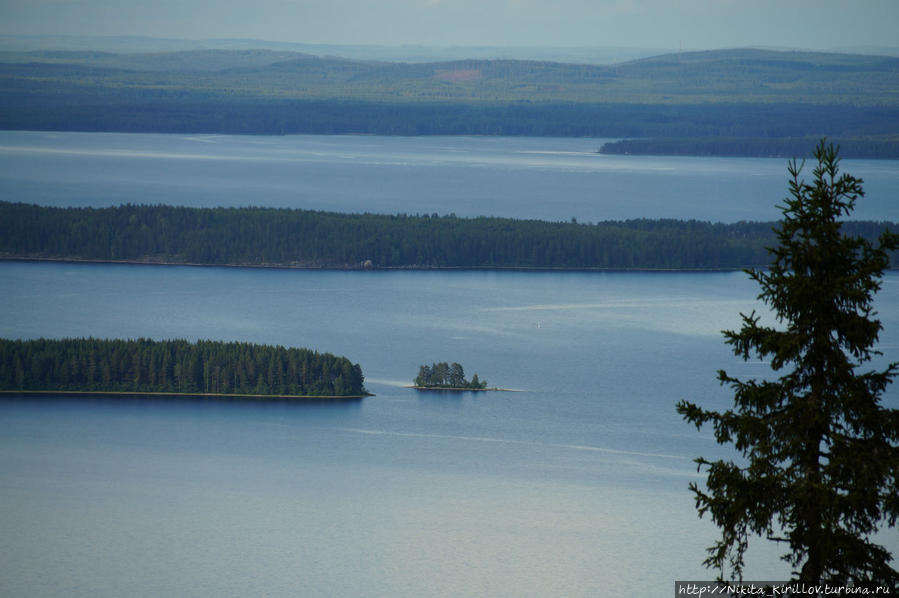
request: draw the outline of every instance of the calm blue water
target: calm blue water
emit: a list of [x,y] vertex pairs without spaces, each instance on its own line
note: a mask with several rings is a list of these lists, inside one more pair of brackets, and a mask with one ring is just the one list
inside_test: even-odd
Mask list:
[[[308,346],[344,354],[362,365],[374,397],[358,402],[301,404],[133,399],[0,399],[0,594],[60,596],[257,595],[286,596],[531,596],[666,595],[675,579],[711,577],[699,565],[716,532],[707,521],[697,520],[687,484],[696,478],[692,457],[723,455],[710,436],[680,422],[672,407],[680,397],[722,407],[731,399],[714,379],[720,366],[740,375],[764,375],[764,365],[736,361],[722,344],[719,330],[738,325],[738,312],[753,309],[756,290],[742,273],[686,274],[472,272],[330,272],[135,266],[0,263],[0,286],[4,295],[0,332],[4,337],[81,336],[213,338]],[[456,359],[489,382],[521,392],[435,396],[405,388],[422,362]],[[899,274],[889,274],[878,303],[885,324],[882,349],[893,359],[899,346]],[[778,579],[788,575],[769,546],[761,545],[751,553],[753,577]],[[899,549],[895,530],[885,540]]]
[[[238,340],[308,347],[345,355],[362,366],[374,398],[349,403],[274,403],[140,399],[0,399],[0,595],[23,596],[537,596],[669,595],[674,580],[714,577],[699,565],[717,530],[697,518],[687,484],[698,479],[691,459],[730,454],[675,416],[674,402],[685,397],[711,407],[728,407],[731,398],[714,379],[718,368],[743,376],[765,375],[764,364],[737,362],[721,342],[720,329],[739,326],[738,312],[754,309],[757,290],[742,273],[329,272],[0,262],[0,336],[16,338],[87,336]],[[0,132],[0,199],[66,206],[159,203],[199,206],[260,205],[360,212],[449,213],[589,221],[638,217],[669,217],[727,221],[777,218],[773,204],[786,193],[784,160],[607,157],[594,154],[601,141],[589,139],[173,136],[112,134]],[[422,362],[461,361],[469,373],[518,392],[435,396],[406,388]],[[868,195],[855,215],[860,218],[899,220],[899,161],[851,162],[844,168],[866,180]],[[885,359],[894,359],[899,349],[899,274],[889,274],[879,299]],[[749,569],[755,578],[782,579],[789,575],[770,546],[752,548]],[[892,529],[883,540],[899,552],[899,535]]]
[[[728,222],[742,220],[773,220],[781,216],[775,207],[787,193],[786,160],[776,159],[604,156],[594,153],[604,140],[590,139],[451,137],[308,136],[269,137],[20,132],[0,131],[0,199],[49,205],[104,206],[125,203],[160,203],[190,206],[237,206],[256,205],[352,212],[457,214],[464,217],[484,215],[588,222],[632,218],[677,218]],[[855,218],[899,221],[899,161],[844,161],[845,170],[864,179],[867,198],[860,203]]]

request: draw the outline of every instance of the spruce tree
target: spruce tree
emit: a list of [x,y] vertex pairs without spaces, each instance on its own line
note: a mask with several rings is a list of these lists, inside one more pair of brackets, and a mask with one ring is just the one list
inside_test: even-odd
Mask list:
[[707,472],[705,487],[691,484],[700,518],[707,513],[721,531],[721,538],[709,550],[705,565],[742,580],[745,553],[750,537],[756,534],[788,547],[782,558],[789,563],[795,580],[811,583],[829,582],[897,586],[899,574],[891,565],[892,555],[871,537],[879,528],[894,527],[899,516],[899,410],[882,407],[881,397],[897,371],[896,362],[877,370],[869,362],[875,355],[881,325],[871,305],[899,236],[884,231],[877,245],[841,232],[841,219],[849,215],[863,192],[861,180],[839,172],[838,150],[822,141],[816,149],[812,183],[799,178],[804,164],[788,163],[790,196],[782,207],[783,217],[775,231],[779,245],[771,249],[772,262],[768,270],[746,271],[761,288],[758,298],[771,309],[776,325],[763,325],[758,314],[742,315],[741,330],[724,332],[726,342],[742,359],[759,358],[769,362],[773,373],[765,379],[741,380],[719,370],[719,380],[734,391],[734,407],[724,412],[710,411],[686,401],[678,402],[678,413],[698,428],[709,422],[719,444],[733,444],[743,458],[735,461],[696,459],[699,469]]

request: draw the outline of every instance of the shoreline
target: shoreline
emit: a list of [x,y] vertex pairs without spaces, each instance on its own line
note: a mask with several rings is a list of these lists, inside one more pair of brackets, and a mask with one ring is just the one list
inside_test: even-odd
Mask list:
[[271,395],[230,393],[200,393],[120,391],[84,391],[62,390],[0,390],[0,395],[88,396],[98,395],[103,396],[139,396],[193,398],[237,398],[259,400],[278,400],[282,401],[299,400],[361,400],[375,395],[371,393],[356,395]]
[[525,272],[614,272],[707,273],[737,272],[749,269],[766,269],[768,265],[750,265],[715,268],[645,268],[611,267],[563,267],[511,266],[424,266],[418,265],[373,267],[353,266],[309,266],[285,264],[224,264],[181,262],[158,260],[115,260],[63,257],[45,257],[0,255],[0,261],[42,262],[83,264],[133,265],[144,266],[171,266],[221,268],[236,268],[282,270],[349,271],[372,272],[409,271],[502,271]]

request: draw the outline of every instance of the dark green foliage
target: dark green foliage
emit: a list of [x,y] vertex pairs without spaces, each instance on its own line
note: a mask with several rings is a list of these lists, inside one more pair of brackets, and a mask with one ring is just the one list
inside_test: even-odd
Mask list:
[[[0,201],[0,256],[211,264],[354,268],[370,261],[373,267],[544,268],[687,269],[724,269],[763,265],[773,238],[771,223],[714,224],[694,221],[638,220],[585,224],[490,218],[360,215],[266,208],[194,208],[126,205],[108,208],[54,208]],[[876,236],[892,224],[868,222],[850,225],[866,236]]]
[[[144,133],[266,134],[482,135],[578,137],[698,137],[751,138],[737,141],[737,148],[752,148],[753,138],[772,139],[826,134],[846,138],[899,133],[899,109],[889,106],[822,105],[801,103],[753,104],[625,104],[549,101],[545,102],[421,101],[378,101],[343,98],[324,100],[290,100],[154,90],[120,97],[120,90],[95,94],[63,87],[59,89],[30,91],[0,90],[0,130],[106,131]],[[885,142],[870,146],[866,151],[892,151],[893,145]]]
[[28,341],[0,339],[0,390],[52,390],[71,391],[195,393],[270,395],[357,396],[365,393],[361,368],[343,357],[302,349],[234,342],[170,340],[105,340],[89,338],[55,340],[41,339]]
[[719,379],[734,390],[734,409],[724,412],[710,411],[681,400],[677,411],[698,427],[710,422],[719,443],[732,444],[743,454],[742,462],[696,460],[708,473],[705,490],[691,483],[700,515],[709,514],[722,532],[721,540],[710,548],[705,565],[742,576],[744,552],[753,533],[787,545],[784,557],[800,582],[875,583],[897,588],[899,573],[889,565],[893,557],[870,537],[880,526],[894,526],[899,516],[899,410],[881,407],[880,398],[897,371],[895,362],[880,371],[868,369],[882,327],[871,306],[888,262],[886,250],[899,246],[899,236],[885,232],[877,245],[846,233],[840,219],[850,214],[862,193],[861,180],[838,172],[837,150],[821,143],[815,154],[817,162],[811,185],[800,179],[801,166],[790,162],[790,197],[785,202],[770,270],[748,272],[761,288],[759,298],[772,309],[779,326],[764,326],[757,314],[744,315],[740,331],[725,331],[726,341],[740,358],[768,360],[778,378],[741,380],[719,371]]
[[444,362],[434,363],[430,366],[422,365],[417,376],[414,381],[415,387],[432,388],[459,389],[484,389],[487,385],[486,381],[481,381],[475,373],[471,381],[466,380],[463,367],[457,363],[448,364]]
[[[749,138],[727,137],[683,137],[675,138],[629,139],[606,143],[600,149],[600,153],[624,155],[679,155],[700,156],[811,157],[817,141],[815,137],[753,137]],[[861,159],[899,159],[899,137],[868,136],[855,138],[842,138],[839,143],[843,157]]]

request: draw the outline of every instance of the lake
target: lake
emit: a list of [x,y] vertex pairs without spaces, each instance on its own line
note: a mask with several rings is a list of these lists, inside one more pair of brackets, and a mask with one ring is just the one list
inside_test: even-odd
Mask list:
[[[635,218],[671,218],[731,222],[742,220],[775,220],[781,215],[775,207],[787,194],[786,159],[608,156],[596,154],[602,139],[475,137],[287,136],[278,137],[29,132],[0,131],[0,200],[63,206],[108,206],[127,202],[192,206],[238,206],[257,205],[348,212],[456,214],[460,216],[496,216],[589,222]],[[865,180],[866,199],[859,203],[855,218],[899,221],[899,160],[846,161],[843,169]]]
[[[687,484],[699,480],[692,458],[733,455],[678,418],[673,405],[683,397],[717,409],[729,406],[732,397],[715,380],[719,367],[739,376],[765,376],[765,364],[737,360],[723,343],[720,330],[739,326],[739,314],[756,308],[757,289],[743,273],[425,272],[357,272],[0,262],[0,336],[14,338],[85,336],[239,340],[313,348],[345,355],[362,366],[372,398],[346,402],[276,402],[111,398],[0,398],[0,594],[39,596],[267,595],[272,596],[657,596],[670,594],[674,580],[714,578],[699,565],[717,530],[697,517]],[[252,138],[0,132],[0,192],[5,198],[60,206],[163,202],[190,205],[274,205],[347,211],[477,213],[585,220],[674,214],[700,218],[709,209],[725,220],[756,212],[785,192],[783,161],[605,157],[592,155],[596,140],[333,137]],[[407,389],[422,363],[456,360],[488,382],[516,392],[432,394]],[[867,179],[872,218],[893,219],[897,162],[846,162],[846,169]],[[877,303],[885,328],[879,348],[892,360],[899,350],[899,273],[888,273]],[[756,542],[749,552],[750,578],[783,579],[789,574],[770,545]],[[899,534],[891,529],[882,539],[896,553]],[[899,391],[891,387],[886,401],[899,407]],[[541,193],[553,180],[560,186],[552,198]],[[599,183],[617,193],[595,195]]]
[[[75,336],[214,338],[313,347],[346,355],[362,366],[375,397],[352,402],[267,403],[205,400],[7,398],[0,400],[0,549],[3,595],[110,596],[128,595],[529,596],[664,595],[675,580],[713,577],[698,565],[716,530],[696,517],[687,484],[696,479],[693,457],[725,455],[707,432],[680,422],[673,405],[681,397],[724,408],[731,398],[715,381],[716,368],[747,376],[765,374],[764,364],[738,362],[721,342],[720,329],[738,325],[738,312],[753,309],[755,289],[742,273],[335,272],[0,262],[0,285],[6,297],[0,327],[6,337]],[[406,388],[423,362],[456,360],[491,383],[520,392],[429,394]],[[899,274],[890,273],[877,302],[886,327],[881,348],[890,356],[899,346]],[[780,579],[788,575],[769,546],[760,543],[751,553],[753,577]],[[886,537],[897,550],[896,532]],[[899,406],[895,389],[887,399]]]

